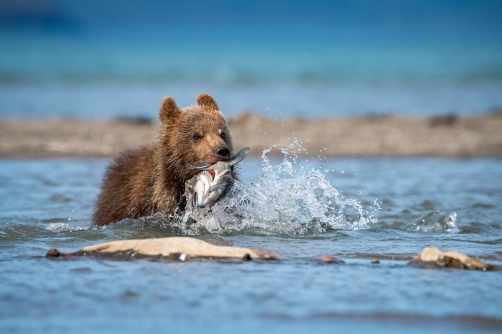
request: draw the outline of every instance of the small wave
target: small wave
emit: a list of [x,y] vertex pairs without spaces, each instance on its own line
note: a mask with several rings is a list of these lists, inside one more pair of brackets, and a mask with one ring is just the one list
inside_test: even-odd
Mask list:
[[441,213],[436,211],[427,214],[421,217],[414,223],[414,227],[416,231],[421,232],[438,232],[455,233],[459,233],[460,231],[456,224],[457,216],[456,212],[453,212],[448,215],[441,214]]
[[[183,233],[192,235],[206,232],[218,234],[234,233],[243,231],[261,233],[295,235],[318,234],[333,230],[354,230],[367,228],[377,220],[373,215],[380,209],[375,200],[375,205],[365,209],[358,199],[344,197],[337,189],[333,187],[322,172],[297,161],[297,155],[299,151],[304,151],[299,141],[295,140],[287,150],[276,145],[264,151],[262,155],[262,163],[260,179],[257,183],[236,183],[227,197],[215,204],[210,211],[204,211],[191,214],[192,208],[188,206],[185,215],[171,224],[180,229]],[[272,164],[266,155],[273,149],[279,149],[283,157],[282,163],[276,165]]]
[[77,226],[71,226],[70,227],[68,223],[51,223],[45,228],[48,230],[55,232],[73,232],[78,231],[87,230],[88,228]]

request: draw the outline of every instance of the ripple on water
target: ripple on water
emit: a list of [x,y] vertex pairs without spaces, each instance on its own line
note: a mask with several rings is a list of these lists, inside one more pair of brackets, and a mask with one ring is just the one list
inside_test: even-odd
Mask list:
[[415,230],[421,232],[436,232],[457,233],[461,230],[456,226],[457,215],[454,211],[448,215],[445,215],[439,212],[435,211],[423,215],[417,220],[412,224],[415,226]]
[[87,228],[79,226],[69,226],[69,224],[67,223],[63,223],[59,222],[57,223],[50,223],[46,228],[51,231],[56,232],[71,232],[87,230],[90,228]]

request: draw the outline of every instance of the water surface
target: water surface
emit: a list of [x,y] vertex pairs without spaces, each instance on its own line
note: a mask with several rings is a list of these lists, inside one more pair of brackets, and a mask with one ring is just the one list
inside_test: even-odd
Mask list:
[[0,118],[36,118],[59,117],[92,118],[127,116],[155,117],[163,96],[171,94],[182,107],[194,104],[196,95],[207,91],[215,97],[226,116],[233,117],[245,109],[274,117],[342,117],[392,113],[413,116],[453,113],[470,116],[502,108],[502,6],[496,1],[451,0],[393,1],[257,1],[229,4],[225,1],[215,1],[210,8],[202,0],[193,0],[190,5],[173,2],[141,2],[130,0],[100,2],[52,0],[0,7]]
[[[241,165],[243,184],[234,199],[247,194],[266,193],[271,198],[254,215],[250,210],[252,201],[242,202],[237,220],[241,225],[228,221],[229,214],[219,209],[235,205],[230,200],[219,202],[212,215],[223,218],[216,223],[211,217],[199,220],[198,229],[172,229],[166,220],[128,220],[103,229],[90,229],[90,219],[106,160],[68,160],[0,161],[0,279],[0,327],[2,331],[29,332],[87,332],[91,330],[126,333],[153,332],[163,329],[178,332],[275,332],[279,330],[329,332],[336,330],[363,332],[421,332],[425,329],[434,332],[470,332],[500,330],[502,325],[501,293],[502,287],[500,272],[479,272],[451,270],[425,270],[406,266],[407,261],[426,246],[459,251],[502,265],[502,206],[502,164],[500,160],[385,159],[381,160],[299,160],[295,163],[291,157],[285,161],[247,158]],[[278,263],[254,261],[239,264],[210,262],[168,263],[160,261],[118,261],[89,259],[51,260],[42,257],[49,248],[71,251],[93,243],[124,239],[181,235],[189,233],[215,244],[266,248],[286,256],[288,260]],[[337,256],[346,262],[340,265],[326,265],[311,259],[322,254]],[[311,216],[329,200],[333,215],[330,219]],[[294,196],[294,192],[313,197],[307,208],[301,208],[302,198]],[[277,218],[267,221],[276,203],[282,203]],[[381,264],[370,263],[371,258],[380,258]],[[289,187],[289,195],[280,191]]]

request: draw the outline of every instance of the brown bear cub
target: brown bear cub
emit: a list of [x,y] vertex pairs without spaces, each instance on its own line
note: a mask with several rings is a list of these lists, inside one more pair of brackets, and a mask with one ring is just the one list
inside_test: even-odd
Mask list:
[[93,224],[99,226],[111,224],[126,218],[135,218],[152,215],[157,212],[172,213],[178,208],[181,212],[185,208],[184,189],[184,183],[198,172],[186,167],[199,162],[213,162],[230,160],[233,150],[230,135],[224,118],[215,100],[209,94],[200,94],[197,98],[197,105],[180,110],[173,98],[165,97],[159,111],[159,115],[161,122],[161,129],[156,140],[148,145],[132,150],[122,152],[107,168],[93,218]]

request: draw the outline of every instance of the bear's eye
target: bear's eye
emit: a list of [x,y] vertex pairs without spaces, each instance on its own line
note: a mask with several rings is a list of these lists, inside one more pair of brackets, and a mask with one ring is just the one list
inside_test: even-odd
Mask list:
[[196,134],[194,134],[192,138],[193,140],[193,141],[197,142],[200,141],[201,137],[200,135]]
[[226,139],[226,135],[225,132],[222,132],[220,136],[224,141]]

